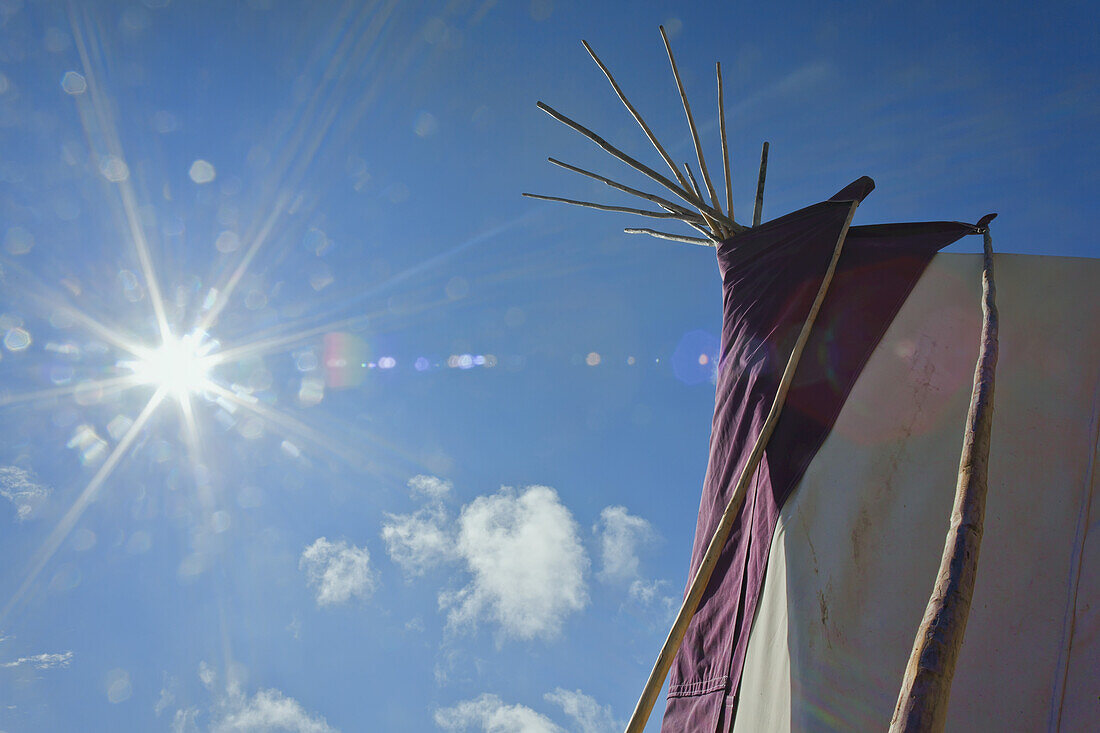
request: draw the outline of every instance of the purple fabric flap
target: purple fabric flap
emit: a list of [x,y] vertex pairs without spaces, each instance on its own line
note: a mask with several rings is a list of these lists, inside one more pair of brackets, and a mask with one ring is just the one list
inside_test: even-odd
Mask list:
[[[744,658],[779,510],[828,434],[860,371],[935,252],[978,228],[953,221],[850,227],[833,279],[799,365],[786,404],[719,561],[672,668],[663,731],[725,730],[731,727]],[[716,252],[723,281],[723,327],[709,459],[701,500],[689,576],[693,577],[765,419],[793,345],[809,311],[853,201],[860,201],[875,185],[864,176],[830,199],[741,233],[722,243]]]

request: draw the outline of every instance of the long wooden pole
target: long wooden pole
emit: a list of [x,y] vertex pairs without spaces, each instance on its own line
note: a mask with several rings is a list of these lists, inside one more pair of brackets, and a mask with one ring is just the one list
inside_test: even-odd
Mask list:
[[682,220],[684,217],[674,212],[663,211],[659,212],[628,207],[596,203],[546,195],[523,192],[521,196],[529,198],[547,201],[564,203],[581,207],[610,212],[626,213],[653,218]]
[[891,733],[937,733],[944,730],[953,675],[964,636],[974,589],[983,530],[994,399],[995,370],[998,357],[998,314],[995,299],[992,240],[987,227],[984,233],[983,290],[982,304],[983,320],[980,346],[964,437],[955,499],[945,546],[934,588],[916,636],[890,726]]
[[726,130],[725,116],[723,96],[723,80],[720,62],[716,62],[716,67],[721,150],[722,154],[727,208],[727,214],[730,219],[734,219],[734,212],[732,192],[732,187]]
[[689,128],[704,182],[714,209],[721,213],[721,206],[709,175],[704,156],[688,99],[679,74],[668,38],[663,26],[658,26],[666,50],[685,112]]
[[763,204],[763,198],[769,150],[769,144],[766,140],[762,145],[761,158],[758,180],[758,184],[753,215],[753,226],[757,226],[761,223]]
[[582,39],[582,44],[586,50],[610,82],[616,94],[642,129],[645,134],[676,177],[684,189],[688,189],[688,183],[678,169],[670,156],[636,109],[629,101],[609,70],[603,63],[589,44]]
[[688,217],[703,221],[702,216],[668,200],[650,193],[624,185],[604,176],[586,170],[549,156],[548,161],[555,165],[601,182],[610,187],[656,203],[671,212],[677,213],[684,217]]
[[719,211],[713,209],[702,200],[695,198],[691,192],[683,189],[676,183],[616,148],[594,132],[574,121],[543,102],[539,101],[535,105],[555,119],[578,132],[599,146],[606,152],[657,182],[697,209],[703,215],[714,219],[723,225],[735,224]]
[[833,276],[853,216],[859,203],[853,201],[841,230],[830,261],[808,315],[793,348],[765,422],[706,550],[667,638],[662,647],[635,709],[627,725],[626,733],[642,733],[674,659],[722,552],[745,497],[748,485],[756,471],[764,451],[777,423],[802,353]]

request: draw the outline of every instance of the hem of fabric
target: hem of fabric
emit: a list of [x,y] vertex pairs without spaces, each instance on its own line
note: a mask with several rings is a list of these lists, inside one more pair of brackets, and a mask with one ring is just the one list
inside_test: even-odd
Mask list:
[[667,698],[699,696],[726,689],[730,679],[729,674],[718,677],[705,678],[698,681],[670,686]]

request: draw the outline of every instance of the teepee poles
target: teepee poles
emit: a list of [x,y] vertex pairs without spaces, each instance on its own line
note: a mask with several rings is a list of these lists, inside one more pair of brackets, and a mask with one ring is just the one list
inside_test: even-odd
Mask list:
[[660,184],[697,209],[705,216],[713,217],[717,221],[725,223],[726,218],[722,213],[715,210],[669,179],[651,168],[619,150],[595,133],[539,100],[537,107],[545,112],[555,119],[578,132],[589,139],[611,155]]
[[588,43],[582,39],[582,44],[609,81],[620,100],[634,118],[662,158],[676,177],[682,188],[687,189],[688,183],[681,174],[671,157],[664,148],[636,109],[629,101],[613,77],[610,71],[602,62]]
[[762,146],[761,158],[756,196],[753,217],[753,227],[757,226],[761,223],[763,204],[763,197],[767,166],[769,147],[769,143],[765,141]]
[[674,77],[684,109],[701,172],[713,206],[719,212],[721,208],[707,169],[698,134],[691,110],[690,105],[679,74],[671,47],[663,26],[658,26],[668,56]]
[[686,117],[703,184],[699,184],[689,164],[681,170],[623,91],[611,72],[588,43],[582,40],[584,47],[611,85],[616,95],[642,130],[671,172],[675,180],[671,179],[625,153],[588,128],[540,101],[537,106],[553,118],[589,139],[609,154],[662,186],[687,205],[683,205],[552,158],[551,163],[599,181],[611,187],[657,204],[666,213],[603,204],[560,197],[523,193],[528,197],[606,211],[628,213],[655,218],[678,220],[702,234],[703,238],[665,233],[646,228],[626,228],[627,233],[640,233],[674,241],[696,244],[718,243],[748,228],[734,221],[732,190],[725,120],[721,66],[717,65],[719,121],[725,182],[725,212],[711,179],[692,112],[667,35],[662,27],[660,31]]
[[914,642],[889,730],[893,733],[937,733],[944,730],[952,681],[956,663],[963,640],[974,590],[984,519],[987,490],[999,324],[993,269],[992,239],[987,225],[984,232],[983,287],[982,305],[983,321],[980,346],[966,425],[955,498],[944,551],[935,584]]
[[[553,158],[549,156],[548,161],[553,164],[604,183],[608,186],[655,203],[669,211],[680,214],[682,218],[704,222],[702,216],[663,198],[622,184],[600,175]],[[522,194],[526,196],[535,196],[532,194]]]
[[534,199],[565,203],[582,207],[611,212],[628,213],[646,217],[666,219],[681,219],[682,217],[677,213],[665,211],[660,212],[638,209],[630,207],[600,204],[589,202],[539,194],[523,193],[523,196]]

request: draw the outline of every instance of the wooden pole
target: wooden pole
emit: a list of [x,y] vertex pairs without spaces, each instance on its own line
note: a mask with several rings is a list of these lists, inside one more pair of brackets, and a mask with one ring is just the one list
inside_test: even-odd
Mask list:
[[714,208],[721,214],[721,207],[714,188],[711,182],[695,124],[688,100],[677,68],[668,38],[663,26],[658,27],[667,53],[688,122],[689,128],[704,182]]
[[983,321],[980,346],[965,431],[955,498],[944,550],[935,584],[916,636],[890,726],[891,733],[938,733],[944,730],[953,676],[959,652],[963,641],[975,584],[980,547],[983,531],[994,400],[994,386],[998,349],[998,313],[995,301],[992,240],[987,227],[984,233],[983,290],[982,303]]
[[[681,216],[694,218],[699,221],[703,221],[702,216],[668,200],[650,193],[624,185],[606,177],[569,164],[549,156],[548,161],[555,165],[580,174],[601,182],[610,187],[656,203],[666,210],[680,214]],[[739,230],[744,228],[739,226]]]
[[724,214],[712,208],[700,199],[695,198],[691,192],[683,189],[676,183],[616,148],[594,132],[574,121],[543,102],[539,101],[535,105],[555,119],[578,132],[599,146],[606,152],[665,187],[686,202],[697,208],[704,215],[712,217],[723,224],[733,224]]
[[692,191],[701,196],[700,190],[689,163],[685,162],[684,166]]
[[720,61],[716,65],[720,134],[723,163],[727,209],[727,213],[730,219],[735,219],[734,214],[729,157],[728,152],[723,95],[723,81]]
[[648,228],[625,228],[624,232],[628,234],[643,234],[666,240],[708,246],[713,246],[717,238],[713,235],[709,235],[708,239],[687,236],[656,231]]
[[764,451],[777,423],[802,353],[833,276],[852,219],[859,202],[852,202],[845,222],[840,232],[833,254],[811,307],[793,348],[762,429],[704,554],[699,567],[685,595],[684,600],[626,728],[626,733],[642,733],[673,661],[721,554],[745,497],[748,485],[756,471]]
[[676,213],[664,211],[659,212],[621,206],[602,204],[546,195],[524,192],[522,196],[534,199],[568,204],[576,206],[610,212],[626,213],[653,218],[684,220],[682,216]]
[[769,144],[766,140],[762,146],[761,159],[758,179],[758,183],[753,216],[753,226],[759,226],[762,217],[763,197],[767,166],[769,148]]
[[610,82],[616,94],[642,129],[659,154],[669,167],[684,189],[688,189],[688,183],[677,168],[671,157],[657,139],[655,135],[632,104],[628,100],[620,87],[613,77],[610,71],[602,62],[588,43],[582,39],[582,44],[586,50]]

